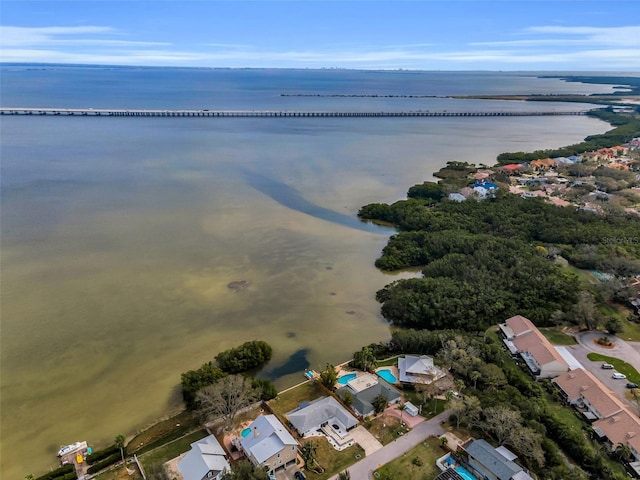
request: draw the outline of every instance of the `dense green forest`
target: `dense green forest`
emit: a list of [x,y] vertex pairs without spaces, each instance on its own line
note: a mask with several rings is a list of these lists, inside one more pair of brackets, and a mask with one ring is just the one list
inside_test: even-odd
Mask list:
[[438,187],[419,185],[410,190],[413,197],[393,204],[372,204],[362,207],[358,215],[364,219],[388,222],[397,226],[400,232],[391,237],[375,266],[390,271],[419,266],[423,267],[423,278],[398,280],[376,293],[385,318],[400,326],[435,329],[444,328],[460,328],[470,330],[482,330],[499,320],[518,313],[543,326],[559,313],[568,312],[577,301],[580,289],[577,277],[567,269],[560,266],[554,260],[559,254],[578,267],[598,270],[622,276],[640,273],[640,218],[630,215],[602,216],[572,208],[558,207],[537,199],[502,193],[483,201],[454,202],[440,196]]

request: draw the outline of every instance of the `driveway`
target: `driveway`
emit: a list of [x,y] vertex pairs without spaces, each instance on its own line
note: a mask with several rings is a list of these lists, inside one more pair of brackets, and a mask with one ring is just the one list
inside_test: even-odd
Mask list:
[[[372,478],[373,472],[383,465],[400,456],[429,437],[442,435],[445,431],[440,424],[450,416],[450,411],[445,411],[440,414],[427,421],[421,422],[407,434],[395,440],[349,467],[350,477],[355,480],[363,480]],[[336,480],[338,475],[336,475],[329,480]]]
[[611,335],[607,335],[616,345],[612,348],[607,348],[600,346],[593,341],[606,334],[599,332],[584,332],[576,335],[579,344],[566,347],[571,353],[582,365],[585,369],[589,371],[597,378],[608,388],[612,391],[617,394],[618,398],[630,407],[631,411],[638,413],[638,407],[631,401],[625,397],[627,380],[617,380],[612,378],[612,374],[615,370],[606,370],[601,368],[602,362],[596,362],[592,361],[587,358],[588,353],[594,352],[620,359],[625,361],[633,366],[640,371],[640,355],[633,346],[618,337]]
[[360,425],[354,429],[349,432],[355,441],[365,452],[365,456],[369,456],[378,450],[384,447],[367,429]]

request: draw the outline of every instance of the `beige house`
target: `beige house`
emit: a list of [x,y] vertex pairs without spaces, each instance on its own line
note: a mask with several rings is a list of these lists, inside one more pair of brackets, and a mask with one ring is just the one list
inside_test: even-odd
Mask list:
[[640,460],[640,419],[625,409],[618,413],[607,418],[599,420],[592,425],[595,433],[604,440],[611,450],[615,450],[619,444],[627,445],[636,460]]
[[[595,420],[592,425],[594,432],[611,450],[615,450],[620,444],[628,446],[636,461],[640,460],[640,419],[634,414],[630,412],[626,406],[591,373],[583,369],[576,369],[555,378],[551,381],[558,387],[562,396],[579,410],[590,420]],[[630,466],[640,474],[640,466],[634,463]]]
[[570,366],[531,321],[520,315],[515,315],[499,326],[501,332],[504,337],[503,341],[512,354],[520,356],[536,379],[556,377],[568,371]]
[[284,426],[280,422],[275,415],[260,415],[249,425],[250,433],[240,441],[241,447],[247,457],[254,465],[264,467],[271,472],[278,471],[296,463],[298,443]]
[[560,390],[561,394],[567,402],[581,410],[584,416],[589,420],[594,420],[606,418],[622,411],[625,407],[616,397],[614,394],[601,384],[599,380],[589,372],[583,369],[575,369],[551,380]]

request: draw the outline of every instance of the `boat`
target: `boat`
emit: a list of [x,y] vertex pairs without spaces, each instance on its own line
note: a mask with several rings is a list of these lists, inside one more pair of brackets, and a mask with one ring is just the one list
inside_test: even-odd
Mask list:
[[57,454],[58,457],[60,457],[84,448],[85,449],[87,448],[87,444],[86,441],[82,441],[84,442],[76,442],[72,444],[65,446],[61,447]]

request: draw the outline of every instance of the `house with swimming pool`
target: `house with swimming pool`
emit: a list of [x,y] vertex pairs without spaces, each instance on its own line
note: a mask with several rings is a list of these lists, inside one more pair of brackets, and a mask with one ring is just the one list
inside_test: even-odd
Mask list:
[[342,399],[347,391],[352,395],[353,399],[352,408],[355,413],[363,417],[369,416],[375,412],[373,402],[378,395],[382,395],[386,397],[389,404],[395,404],[399,402],[402,397],[402,393],[382,378],[380,376],[369,373],[362,373],[351,380],[343,387],[338,389],[336,393]]
[[450,453],[438,459],[436,463],[442,472],[435,480],[534,480],[527,471],[515,462],[518,457],[506,448],[502,446],[496,448],[484,440],[480,439],[471,439],[458,447],[456,459]]
[[260,414],[247,428],[249,432],[241,438],[240,445],[247,458],[257,467],[264,467],[270,472],[280,471],[291,465],[295,465],[297,456],[297,449],[299,444],[282,424],[275,415],[264,415]]

